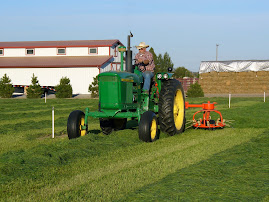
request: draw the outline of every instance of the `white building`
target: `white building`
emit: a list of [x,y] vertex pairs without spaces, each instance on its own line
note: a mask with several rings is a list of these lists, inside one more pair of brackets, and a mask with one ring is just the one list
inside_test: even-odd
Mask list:
[[42,87],[53,87],[59,84],[61,77],[69,77],[73,90],[73,94],[89,94],[88,90],[89,84],[93,83],[93,78],[101,72],[112,70],[120,70],[120,54],[117,47],[124,45],[120,41],[115,39],[116,40],[86,40],[64,41],[38,41],[16,42],[0,42],[0,78],[2,78],[5,73],[10,78],[14,86],[30,86],[33,74],[38,77],[39,83]]

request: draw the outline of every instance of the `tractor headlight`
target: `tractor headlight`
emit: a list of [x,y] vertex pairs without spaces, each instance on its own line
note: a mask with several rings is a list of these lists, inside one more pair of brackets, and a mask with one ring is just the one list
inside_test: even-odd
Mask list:
[[162,79],[162,74],[157,74],[157,78],[160,79]]
[[163,75],[164,79],[168,79],[168,74],[164,73],[166,74]]

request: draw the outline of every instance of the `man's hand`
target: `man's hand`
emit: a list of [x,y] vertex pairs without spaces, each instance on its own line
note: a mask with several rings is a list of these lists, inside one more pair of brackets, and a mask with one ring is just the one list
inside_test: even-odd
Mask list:
[[145,60],[142,62],[146,65],[148,65],[149,64],[149,60]]
[[144,61],[142,59],[138,59],[138,63],[142,63]]

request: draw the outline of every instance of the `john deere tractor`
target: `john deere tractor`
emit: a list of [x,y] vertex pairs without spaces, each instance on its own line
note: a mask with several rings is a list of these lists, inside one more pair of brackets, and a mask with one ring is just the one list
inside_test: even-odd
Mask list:
[[[119,48],[121,55],[121,71],[111,71],[100,73],[98,76],[99,88],[99,110],[91,112],[87,107],[85,113],[78,110],[71,112],[68,119],[67,130],[69,139],[77,138],[86,135],[88,131],[88,117],[100,118],[100,127],[103,133],[107,135],[111,133],[114,130],[121,130],[126,128],[127,119],[134,119],[138,121],[138,131],[139,137],[142,141],[149,142],[156,141],[159,137],[159,132],[158,127],[160,124],[160,130],[172,136],[173,135],[184,132],[185,126],[185,103],[184,92],[181,84],[179,81],[172,78],[173,73],[167,72],[162,72],[156,73],[152,81],[152,85],[149,94],[142,91],[143,83],[143,78],[142,74],[137,67],[130,65],[132,60],[131,57],[129,34],[128,39],[128,50],[123,46]],[[126,52],[127,57],[126,66],[127,71],[123,71],[123,53]]]

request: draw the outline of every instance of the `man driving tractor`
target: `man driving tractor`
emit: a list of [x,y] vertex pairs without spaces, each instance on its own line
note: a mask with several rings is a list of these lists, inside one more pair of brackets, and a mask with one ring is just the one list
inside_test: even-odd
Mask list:
[[135,64],[138,65],[139,70],[141,71],[144,78],[144,82],[143,91],[144,93],[149,94],[151,79],[154,75],[155,64],[154,63],[153,56],[150,52],[145,49],[149,47],[145,42],[142,42],[136,47],[139,51],[140,52],[136,54],[135,59]]
[[[151,83],[151,79],[154,75],[154,70],[155,66],[152,54],[145,49],[149,47],[145,42],[141,42],[136,48],[140,51],[135,57],[135,69],[132,69],[132,58],[129,50],[128,58],[126,67],[127,71],[123,71],[123,54],[125,47],[121,47],[121,71],[109,71],[103,72],[98,75],[99,94],[99,107],[98,111],[91,111],[87,107],[85,112],[78,110],[72,111],[68,117],[67,130],[69,139],[77,138],[88,133],[88,117],[99,118],[100,123],[100,127],[104,134],[108,135],[114,130],[120,130],[126,128],[127,119],[129,118],[137,120],[139,125],[138,130],[139,139],[145,142],[153,142],[159,139],[159,124],[161,131],[170,135],[181,133],[185,130],[185,108],[184,91],[181,83],[177,80],[172,78],[172,73],[166,72],[158,72],[155,78],[155,88],[151,89],[151,96],[149,93]],[[128,35],[128,46],[130,49],[130,37],[133,35]]]

